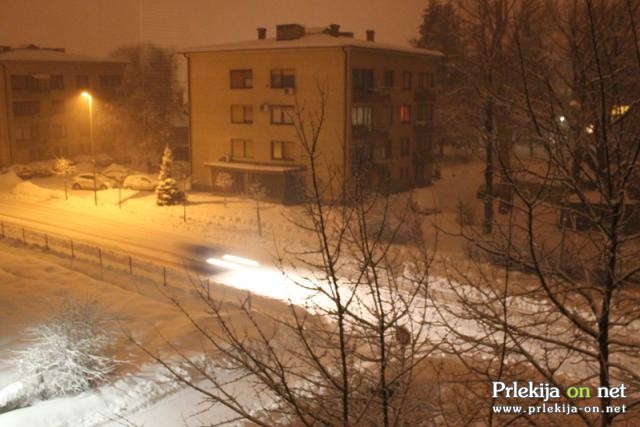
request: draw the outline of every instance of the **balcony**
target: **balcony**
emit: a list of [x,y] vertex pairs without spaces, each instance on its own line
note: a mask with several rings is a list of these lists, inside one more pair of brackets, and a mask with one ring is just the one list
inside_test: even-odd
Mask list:
[[389,89],[385,88],[353,88],[352,97],[352,102],[357,103],[367,103],[388,102],[391,97]]
[[380,127],[369,127],[362,125],[352,125],[352,139],[355,140],[371,140],[369,141],[386,139],[388,136],[388,129]]
[[426,102],[435,101],[436,97],[436,93],[434,89],[419,89],[415,91],[414,97],[414,101],[417,102]]
[[425,133],[430,131],[433,130],[432,121],[422,121],[416,120],[414,123],[414,132],[417,133]]

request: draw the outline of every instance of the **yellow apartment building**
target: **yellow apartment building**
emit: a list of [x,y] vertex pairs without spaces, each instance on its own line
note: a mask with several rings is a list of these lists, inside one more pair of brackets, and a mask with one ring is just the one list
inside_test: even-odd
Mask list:
[[41,48],[33,45],[17,48],[0,45],[0,165],[23,163],[60,156],[71,156],[79,154],[89,154],[91,150],[89,134],[88,103],[79,95],[83,91],[90,91],[94,98],[94,108],[99,112],[101,101],[113,95],[122,78],[125,62],[68,53],[62,48]]
[[270,199],[290,203],[300,200],[301,183],[309,180],[309,163],[295,125],[302,118],[309,136],[317,126],[310,125],[324,111],[317,147],[319,174],[324,186],[338,198],[353,179],[358,178],[372,185],[379,184],[392,191],[401,191],[430,184],[433,172],[432,146],[436,133],[434,127],[436,70],[441,54],[437,52],[375,42],[375,32],[368,30],[364,39],[355,38],[353,33],[341,31],[338,25],[316,28],[308,28],[298,24],[277,25],[275,37],[268,38],[266,28],[259,28],[257,40],[185,49],[181,51],[188,59],[188,79],[190,118],[190,151],[194,177],[200,185],[218,192],[246,194],[254,182],[261,183]]

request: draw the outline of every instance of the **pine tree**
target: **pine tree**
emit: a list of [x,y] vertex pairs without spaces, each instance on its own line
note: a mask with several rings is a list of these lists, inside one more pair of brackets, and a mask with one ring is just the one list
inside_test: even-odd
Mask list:
[[176,181],[172,175],[172,171],[173,155],[171,150],[167,144],[164,149],[159,177],[159,183],[156,189],[157,205],[162,206],[178,204],[182,199],[182,193],[178,190]]

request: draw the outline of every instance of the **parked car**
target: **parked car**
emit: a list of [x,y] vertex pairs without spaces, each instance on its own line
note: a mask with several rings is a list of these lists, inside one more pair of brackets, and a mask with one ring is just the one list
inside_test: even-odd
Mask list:
[[122,183],[125,179],[130,173],[129,169],[123,166],[113,163],[102,171],[102,174],[118,182],[118,183]]
[[122,185],[123,188],[141,191],[152,191],[156,188],[159,183],[158,179],[152,176],[139,174],[134,175],[130,175],[126,177]]
[[[85,189],[94,190],[94,175],[91,173],[82,173],[75,176],[72,181],[72,188],[77,190],[78,189]],[[114,187],[113,180],[101,174],[96,174],[95,178],[96,180],[96,188],[102,190],[108,189]]]
[[11,170],[19,177],[24,180],[28,180],[34,177],[35,173],[33,169],[26,165],[19,164],[15,164],[11,166],[10,167],[10,171]]

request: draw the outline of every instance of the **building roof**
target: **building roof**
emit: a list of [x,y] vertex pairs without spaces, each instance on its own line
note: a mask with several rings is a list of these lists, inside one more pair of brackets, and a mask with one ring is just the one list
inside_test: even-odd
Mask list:
[[299,38],[292,40],[277,40],[274,38],[268,38],[222,44],[185,48],[178,51],[181,53],[187,54],[191,53],[212,52],[239,51],[282,49],[310,48],[347,47],[406,53],[415,55],[436,56],[444,56],[441,52],[407,46],[390,44],[358,39],[347,36],[336,36],[322,32],[309,34],[309,30],[313,30],[316,28],[308,28],[306,34]]
[[96,57],[87,55],[68,53],[61,49],[52,49],[33,47],[27,47],[25,48],[11,48],[7,50],[0,50],[0,62],[28,62],[32,61],[41,62],[81,62],[85,63],[89,62],[98,63],[127,63],[125,61],[109,58]]
[[247,163],[237,162],[215,161],[213,162],[205,162],[203,166],[227,170],[247,171],[273,173],[279,173],[298,172],[306,170],[305,166],[297,165],[281,165],[265,164]]

